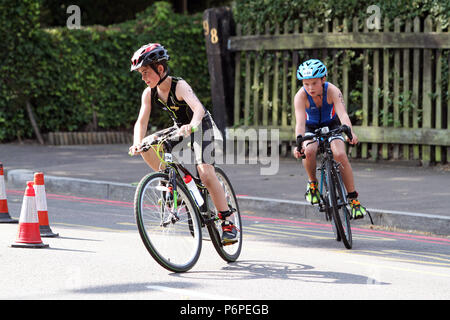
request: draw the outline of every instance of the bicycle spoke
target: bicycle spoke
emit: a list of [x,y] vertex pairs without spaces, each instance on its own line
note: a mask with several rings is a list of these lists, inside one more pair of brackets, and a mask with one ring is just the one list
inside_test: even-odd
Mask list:
[[169,183],[157,174],[154,177],[138,187],[137,196],[136,212],[140,234],[147,248],[154,258],[163,266],[173,271],[184,271],[192,266],[198,258],[201,246],[201,234],[200,225],[193,207],[188,198],[186,192],[182,188],[178,188],[178,197],[176,210],[174,207],[174,203],[171,192],[162,188]]

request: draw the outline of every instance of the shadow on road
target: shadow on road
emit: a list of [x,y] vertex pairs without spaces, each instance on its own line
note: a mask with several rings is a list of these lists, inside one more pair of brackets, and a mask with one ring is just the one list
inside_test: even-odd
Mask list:
[[347,284],[385,285],[390,284],[381,282],[376,279],[360,275],[348,273],[329,271],[322,271],[314,270],[314,267],[308,265],[296,263],[273,261],[244,260],[236,262],[230,264],[220,270],[214,271],[196,271],[180,274],[171,274],[171,276],[183,278],[188,278],[210,280],[236,280],[267,279],[290,280],[296,280],[306,282],[324,283]]

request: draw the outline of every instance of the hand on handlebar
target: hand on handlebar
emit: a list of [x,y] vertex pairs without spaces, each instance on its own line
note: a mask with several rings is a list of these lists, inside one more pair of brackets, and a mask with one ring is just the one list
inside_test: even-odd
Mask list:
[[130,156],[134,156],[140,154],[140,150],[139,152],[140,146],[138,145],[133,144],[133,145],[129,147],[129,151],[128,153]]
[[144,138],[139,144],[133,144],[129,149],[128,155],[133,156],[139,154],[148,150],[150,146],[159,140],[166,140],[164,139],[173,140],[178,140],[182,137],[188,137],[192,132],[196,132],[199,128],[197,126],[193,126],[190,124],[186,124],[188,125],[184,125],[178,129],[174,127],[172,127],[162,131],[160,131]]
[[188,124],[181,126],[178,132],[178,133],[179,136],[183,136],[185,138],[189,136],[190,136],[190,134],[197,131],[198,129],[198,127],[191,124]]
[[347,138],[347,142],[352,145],[356,145],[358,143],[358,139],[356,135],[351,128],[346,125],[343,125],[343,132],[346,134]]
[[351,141],[348,136],[347,138],[347,142],[351,145],[356,145],[358,143],[358,139],[357,139],[356,135],[353,134],[353,138]]
[[301,159],[305,159],[306,157],[304,153],[304,149],[303,147],[298,150],[298,147],[295,147],[293,151],[293,154],[296,159],[303,158]]
[[297,159],[301,158],[304,159],[306,158],[304,151],[305,151],[302,141],[302,136],[303,135],[299,134],[296,139],[297,146],[294,148],[293,153],[294,157]]
[[187,137],[191,134],[192,130],[192,126],[191,124],[187,124],[182,126],[181,126],[178,132],[178,136],[179,135],[186,138]]
[[146,145],[150,145],[159,138],[159,136],[155,134],[153,134],[144,138],[140,143],[136,144],[136,143],[131,146],[128,153],[130,156],[134,156],[140,154],[142,153],[140,152],[146,151],[148,151],[144,149],[143,151],[143,146]]

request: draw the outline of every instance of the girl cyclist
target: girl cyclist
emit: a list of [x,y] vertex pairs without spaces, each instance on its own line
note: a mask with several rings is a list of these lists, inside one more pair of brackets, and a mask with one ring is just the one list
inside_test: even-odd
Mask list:
[[134,127],[134,137],[133,144],[129,149],[130,154],[135,155],[140,153],[146,163],[155,171],[159,171],[160,162],[154,150],[150,149],[146,152],[138,152],[138,148],[146,134],[152,108],[161,108],[172,118],[175,126],[179,127],[179,134],[186,138],[191,135],[191,130],[194,126],[201,130],[200,139],[192,141],[196,158],[196,163],[200,179],[208,190],[222,220],[222,227],[223,231],[222,240],[224,244],[232,244],[237,242],[237,231],[232,222],[227,219],[233,214],[227,204],[224,191],[215,173],[213,157],[204,156],[204,151],[212,143],[211,137],[207,138],[205,132],[217,131],[213,119],[196,96],[188,83],[181,78],[170,76],[167,64],[169,57],[167,50],[159,43],[150,43],[138,49],[132,56],[130,71],[137,71],[142,75],[142,79],[147,85],[142,95],[140,112]]
[[[296,121],[296,125],[295,129],[297,138],[306,135],[312,134],[316,129],[327,126],[331,130],[343,124],[352,128],[351,122],[346,111],[344,100],[340,89],[331,83],[326,82],[327,70],[326,66],[319,60],[315,59],[311,59],[304,62],[298,67],[297,74],[297,79],[302,80],[303,86],[295,95],[294,102]],[[352,209],[352,217],[357,219],[362,218],[367,212],[357,199],[358,195],[355,189],[353,174],[351,166],[346,153],[345,142],[343,135],[335,138],[331,141],[331,146],[334,159],[341,164],[341,170],[345,186],[348,192],[348,197],[350,205]],[[309,141],[306,140],[299,151],[296,146],[293,152],[296,159],[300,158],[303,154],[305,157],[302,161],[309,179],[305,196],[306,200],[313,204],[319,204],[320,194],[318,188],[316,174],[316,155],[318,147],[318,143]],[[352,129],[353,140],[348,142],[354,144],[358,144],[358,138]]]

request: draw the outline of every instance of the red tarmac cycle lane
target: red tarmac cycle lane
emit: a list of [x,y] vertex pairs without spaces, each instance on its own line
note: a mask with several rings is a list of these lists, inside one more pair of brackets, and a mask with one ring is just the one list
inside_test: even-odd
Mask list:
[[[107,214],[113,211],[116,213],[123,213],[122,217],[124,221],[116,221],[115,223],[121,225],[127,225],[134,224],[134,215],[133,208],[134,204],[131,202],[110,200],[59,194],[47,193],[48,209],[50,222],[59,223],[64,223],[64,218],[68,216],[62,208],[68,209],[72,207],[77,211],[76,207],[80,207],[79,214],[85,213],[92,210],[98,216],[102,216],[102,210],[106,219],[96,220],[78,221],[79,224],[87,223],[92,226],[92,223],[101,225],[94,225],[101,228],[105,221],[111,220],[111,216]],[[313,233],[322,232],[322,236],[315,236],[319,239],[323,236],[330,238],[330,243],[334,244],[331,225],[327,223],[310,221],[283,219],[275,218],[276,213],[271,214],[271,216],[259,216],[244,210],[241,214],[244,224],[244,229],[247,224],[250,229],[244,231],[244,235],[248,235],[254,237],[259,235],[263,238],[269,238],[273,240],[278,238],[282,239],[284,234],[280,231],[287,229],[291,230],[288,234],[296,233],[301,234],[310,231]],[[352,231],[354,238],[362,237],[366,240],[371,239],[378,242],[383,239],[394,240],[400,240],[418,243],[437,244],[445,247],[450,246],[450,238],[427,235],[379,230],[368,228],[364,228],[359,227],[352,227]],[[10,215],[15,218],[19,218],[21,200],[23,196],[24,192],[19,190],[7,190],[9,206],[20,205],[15,209],[16,215],[10,210]],[[87,210],[79,205],[89,205],[94,206],[94,209]],[[262,229],[257,231],[253,229],[258,227]],[[51,205],[55,205],[57,209],[53,209]],[[73,214],[69,220],[73,221]],[[113,220],[117,220],[116,216]]]

